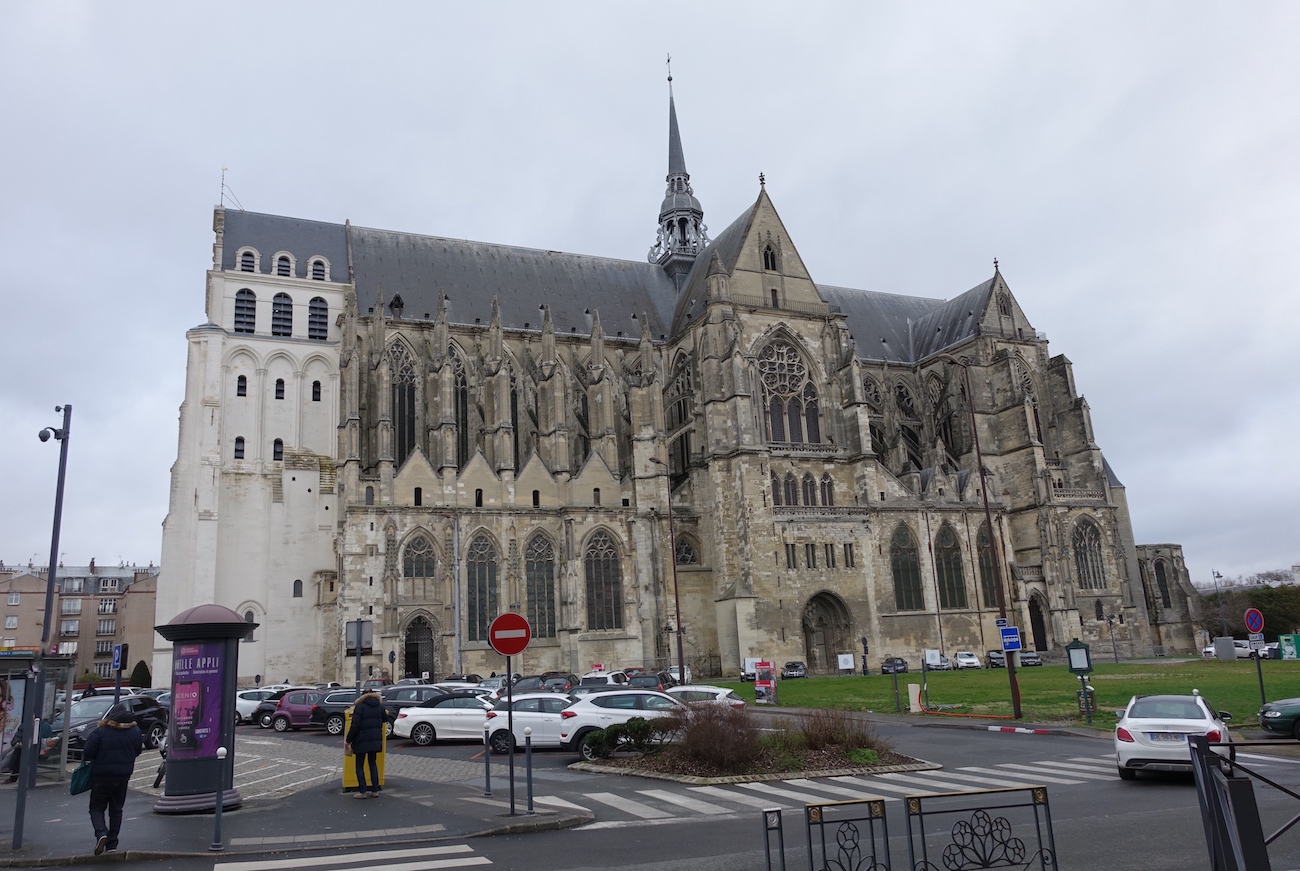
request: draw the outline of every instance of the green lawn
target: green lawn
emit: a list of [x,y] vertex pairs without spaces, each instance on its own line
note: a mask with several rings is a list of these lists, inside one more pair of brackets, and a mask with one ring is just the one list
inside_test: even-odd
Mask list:
[[[1134,694],[1187,693],[1196,688],[1219,710],[1231,712],[1233,725],[1254,726],[1261,696],[1253,661],[1220,662],[1216,660],[1171,660],[1137,664],[1097,664],[1090,680],[1096,694],[1098,712],[1093,723],[1107,728],[1114,724],[1113,710],[1123,707]],[[825,677],[780,681],[778,690],[780,706],[894,712],[893,676],[874,674],[869,676]],[[928,677],[929,705],[956,713],[987,715],[1011,715],[1012,709],[1006,669],[930,673]],[[1077,703],[1078,679],[1061,664],[1017,670],[1025,721],[1085,724]],[[1300,696],[1300,661],[1269,660],[1262,662],[1266,694],[1269,701]],[[900,702],[907,709],[907,683],[922,683],[921,673],[898,675]],[[753,683],[724,683],[752,703],[754,696]]]

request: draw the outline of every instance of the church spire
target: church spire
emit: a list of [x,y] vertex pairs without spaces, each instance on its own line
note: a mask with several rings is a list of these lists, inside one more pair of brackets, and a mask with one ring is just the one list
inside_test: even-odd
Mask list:
[[658,264],[681,286],[696,257],[709,243],[701,205],[694,196],[684,158],[672,89],[671,72],[668,77],[669,87],[669,143],[667,188],[659,216],[657,239],[649,254],[650,262]]

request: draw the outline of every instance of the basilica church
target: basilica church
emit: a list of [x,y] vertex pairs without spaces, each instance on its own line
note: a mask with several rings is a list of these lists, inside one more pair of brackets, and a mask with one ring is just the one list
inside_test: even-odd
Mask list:
[[[239,681],[372,678],[502,672],[506,661],[489,646],[488,624],[505,610],[526,616],[533,640],[512,666],[521,673],[666,666],[681,652],[694,674],[736,677],[746,657],[805,661],[816,674],[899,655],[918,667],[924,649],[985,651],[999,647],[998,618],[1020,628],[1026,646],[1054,657],[1075,637],[1129,657],[1194,650],[1188,576],[1178,544],[1137,545],[1123,486],[1093,436],[1089,408],[1065,355],[1052,354],[997,267],[945,300],[818,283],[766,189],[714,236],[692,187],[670,92],[667,185],[648,258],[629,261],[216,208],[205,322],[188,331],[187,374],[157,593],[158,623],[194,605],[218,602],[258,625],[241,648]],[[156,638],[154,674],[171,673],[170,644]]]

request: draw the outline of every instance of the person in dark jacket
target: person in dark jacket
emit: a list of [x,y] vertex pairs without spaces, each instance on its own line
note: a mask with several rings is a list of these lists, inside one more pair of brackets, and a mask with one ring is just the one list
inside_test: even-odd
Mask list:
[[[353,797],[359,799],[379,797],[379,780],[377,755],[382,750],[388,716],[379,693],[370,692],[359,697],[353,708],[350,728],[345,739],[354,756],[358,789]],[[371,782],[368,788],[363,772],[368,766]]]
[[[83,754],[83,759],[92,762],[89,810],[96,837],[95,855],[116,851],[129,781],[133,773],[136,759],[143,750],[143,736],[131,711],[122,705],[109,709],[105,717],[86,739]],[[105,819],[106,809],[108,818],[106,826]]]

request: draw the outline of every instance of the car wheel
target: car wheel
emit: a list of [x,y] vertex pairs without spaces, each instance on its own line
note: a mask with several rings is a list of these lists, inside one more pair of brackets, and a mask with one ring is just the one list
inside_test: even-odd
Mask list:
[[328,734],[336,736],[342,734],[344,727],[344,718],[340,715],[335,714],[328,717],[325,724],[325,727]]
[[417,746],[428,746],[433,744],[436,739],[436,734],[434,728],[430,725],[426,723],[421,723],[412,728],[411,738]]
[[289,731],[291,724],[287,716],[276,716],[272,721],[272,726],[276,732],[283,733]]
[[232,723],[233,727],[238,727],[243,722],[241,715],[237,712],[235,712]]
[[509,754],[512,750],[514,746],[514,742],[511,737],[510,732],[506,730],[499,730],[490,736],[489,744],[493,753],[503,755]]
[[587,732],[578,739],[578,752],[583,760],[589,762],[593,762],[599,759],[588,739],[593,732]]
[[147,738],[147,746],[152,749],[158,748],[166,734],[166,727],[161,724],[154,724],[149,730]]
[[384,727],[385,731],[385,737],[390,738],[393,736],[393,731],[394,727],[392,722],[386,722]]
[[1136,779],[1137,772],[1135,770],[1127,768],[1121,765],[1122,766],[1118,766],[1118,774],[1121,780],[1132,781]]
[[268,712],[261,715],[258,722],[260,727],[264,729],[269,729],[272,725],[272,714]]

